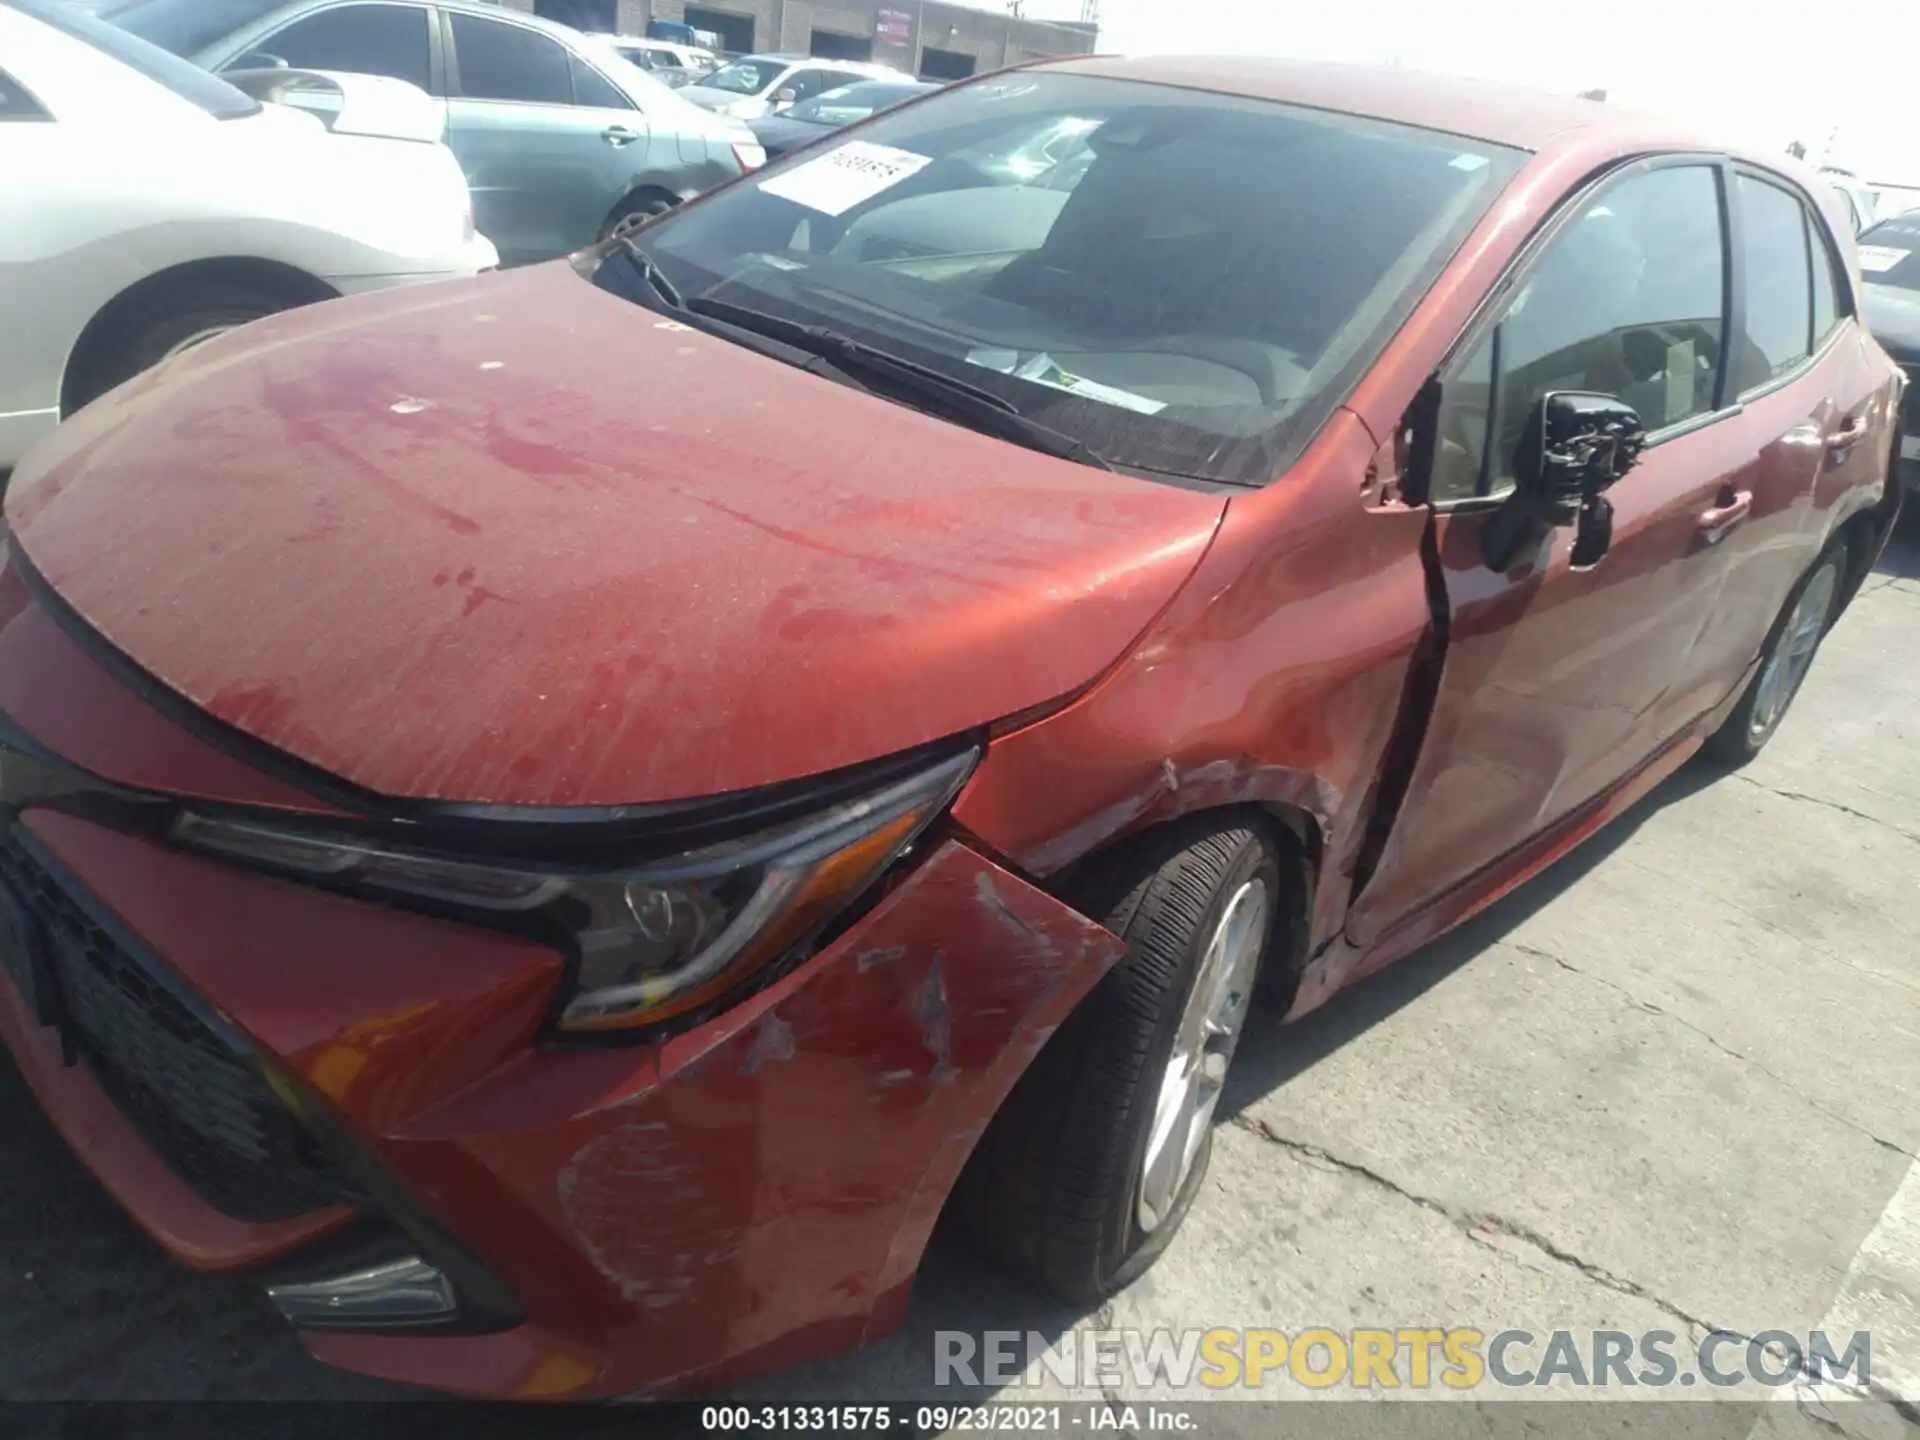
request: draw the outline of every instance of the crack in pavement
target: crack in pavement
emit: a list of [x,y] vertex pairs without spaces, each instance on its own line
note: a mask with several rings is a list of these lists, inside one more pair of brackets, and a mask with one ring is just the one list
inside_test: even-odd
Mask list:
[[1920,1404],[1881,1382],[1869,1378],[1863,1382],[1813,1372],[1812,1367],[1803,1367],[1802,1376],[1794,1381],[1793,1399],[1797,1408],[1809,1419],[1850,1435],[1837,1421],[1824,1421],[1808,1407],[1817,1405],[1830,1416],[1829,1395],[1848,1402],[1875,1403],[1885,1405],[1908,1424],[1920,1426]]
[[1915,844],[1920,844],[1920,833],[1851,806],[1802,791],[1773,786],[1751,776],[1734,772],[1732,778],[1783,799],[1810,804],[1863,820],[1880,828],[1888,830]]
[[[1365,1164],[1336,1155],[1319,1145],[1282,1134],[1266,1121],[1240,1113],[1230,1119],[1231,1124],[1322,1169],[1357,1177],[1447,1221],[1471,1240],[1518,1264],[1518,1258],[1484,1238],[1494,1233],[1520,1241],[1614,1293],[1638,1299],[1705,1336],[1722,1335],[1753,1347],[1758,1339],[1742,1331],[1706,1321],[1634,1281],[1570,1251],[1533,1228],[1494,1213],[1468,1211],[1411,1190]],[[1920,1424],[1920,1405],[1882,1383],[1869,1379],[1863,1384],[1850,1384],[1820,1371],[1808,1358],[1771,1343],[1760,1346],[1762,1352],[1799,1368],[1797,1404],[1810,1420],[1821,1423],[1821,1417],[1806,1410],[1809,1399],[1825,1404],[1817,1390],[1808,1392],[1808,1384],[1830,1386],[1854,1398],[1883,1402],[1908,1423]]]
[[1817,1426],[1843,1436],[1849,1433],[1826,1411],[1824,1398],[1803,1388],[1797,1388],[1794,1398],[1795,1405],[1801,1415]]
[[1786,1090],[1818,1113],[1856,1132],[1879,1147],[1912,1160],[1920,1158],[1899,1144],[1881,1137],[1863,1125],[1804,1092],[1750,1054],[1733,1047],[1684,1017],[1640,997],[1627,987],[1608,977],[1579,967],[1556,954],[1526,943],[1501,939],[1497,944],[1551,964],[1622,995],[1638,1010],[1666,1019],[1701,1038],[1714,1049],[1751,1067]]
[[[1716,903],[1724,905],[1767,931],[1806,949],[1818,956],[1874,980],[1920,994],[1920,985],[1888,972],[1863,966],[1813,939],[1788,928],[1760,911],[1755,910],[1718,889],[1701,892]],[[1620,863],[1665,881],[1671,878],[1670,872],[1623,855],[1613,857]]]
[[1752,1343],[1753,1336],[1703,1320],[1633,1281],[1565,1249],[1533,1228],[1494,1213],[1466,1211],[1408,1189],[1365,1164],[1334,1155],[1323,1147],[1279,1133],[1267,1121],[1239,1114],[1230,1122],[1284,1149],[1342,1173],[1357,1176],[1429,1212],[1441,1216],[1471,1240],[1498,1251],[1483,1237],[1498,1233],[1523,1242],[1607,1289],[1645,1302],[1704,1335],[1722,1334]]

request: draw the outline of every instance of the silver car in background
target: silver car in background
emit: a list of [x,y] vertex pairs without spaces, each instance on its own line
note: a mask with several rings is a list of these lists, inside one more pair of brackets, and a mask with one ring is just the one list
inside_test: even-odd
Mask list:
[[588,38],[672,88],[695,82],[719,68],[719,59],[712,51],[665,40],[609,34],[592,34]]
[[869,62],[836,60],[793,54],[760,54],[737,57],[713,73],[683,87],[679,93],[691,102],[721,115],[750,120],[777,113],[829,90],[871,80],[910,81],[913,77],[892,67]]
[[385,75],[417,84],[444,107],[447,142],[462,166],[472,193],[477,225],[498,247],[503,264],[523,263],[567,253],[643,221],[765,162],[763,150],[742,122],[708,113],[576,30],[474,0],[94,0],[96,14],[216,73],[276,66]]

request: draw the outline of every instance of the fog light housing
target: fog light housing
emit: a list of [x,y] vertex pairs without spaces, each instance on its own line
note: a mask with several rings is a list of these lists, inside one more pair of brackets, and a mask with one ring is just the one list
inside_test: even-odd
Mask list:
[[454,1285],[444,1273],[418,1256],[408,1256],[321,1278],[266,1285],[266,1294],[287,1320],[302,1328],[327,1329],[388,1328],[449,1320],[461,1309]]

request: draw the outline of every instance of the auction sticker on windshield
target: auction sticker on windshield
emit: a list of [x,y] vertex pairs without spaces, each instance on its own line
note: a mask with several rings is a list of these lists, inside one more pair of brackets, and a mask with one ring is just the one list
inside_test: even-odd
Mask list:
[[965,356],[967,363],[1144,415],[1156,415],[1167,408],[1164,402],[1106,385],[1065,370],[1049,354],[1041,353],[1022,362],[1018,351],[977,349]]
[[795,202],[828,216],[838,216],[907,179],[931,163],[931,157],[883,145],[857,141],[841,145],[829,153],[758,183],[760,191]]
[[1860,268],[1865,273],[1883,273],[1891,270],[1907,259],[1911,251],[1894,247],[1862,245],[1858,249]]

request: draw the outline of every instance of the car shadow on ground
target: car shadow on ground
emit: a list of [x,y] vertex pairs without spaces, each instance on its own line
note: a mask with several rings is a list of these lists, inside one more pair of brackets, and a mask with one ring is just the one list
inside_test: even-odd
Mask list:
[[1920,580],[1920,498],[1910,492],[1894,532],[1874,568],[1874,574],[1902,580]]
[[[0,1166],[0,1224],[8,1237],[0,1252],[0,1399],[405,1399],[420,1393],[327,1369],[310,1360],[252,1283],[241,1277],[190,1273],[168,1261],[137,1231],[51,1130],[12,1064],[0,1060],[0,1123],[7,1163]],[[1223,1108],[1229,1117],[1264,1099],[1491,948],[1623,846],[1649,817],[1715,780],[1711,767],[1690,765],[1571,854],[1461,927],[1288,1027],[1270,1023],[1249,1034],[1230,1078]],[[785,1371],[737,1388],[739,1397],[851,1402],[882,1399],[964,1403],[981,1393],[933,1383],[937,1331],[1031,1330],[1051,1342],[1090,1319],[1085,1308],[1061,1303],[984,1266],[943,1231],[927,1254],[901,1330],[865,1350]],[[1874,570],[1888,582],[1920,579],[1920,506],[1907,514]],[[1177,1240],[1168,1259],[1179,1264]]]

